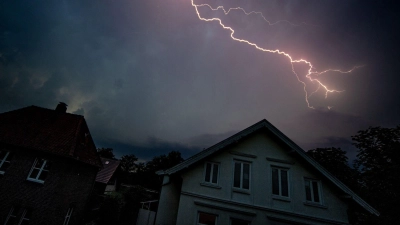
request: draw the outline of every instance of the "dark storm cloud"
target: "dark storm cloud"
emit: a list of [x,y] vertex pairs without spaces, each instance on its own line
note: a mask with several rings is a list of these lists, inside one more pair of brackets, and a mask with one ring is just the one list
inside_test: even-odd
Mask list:
[[[332,86],[346,92],[310,98],[318,110],[307,109],[303,88],[292,72],[287,58],[261,52],[242,43],[231,41],[228,30],[223,30],[218,24],[199,21],[189,1],[164,0],[108,1],[64,1],[0,1],[0,112],[32,105],[54,108],[60,100],[69,104],[68,111],[84,115],[98,147],[112,147],[120,155],[132,152],[145,159],[172,150],[181,150],[185,157],[265,118],[306,149],[336,144],[347,146],[346,140],[357,131],[372,125],[394,126],[400,122],[400,93],[397,89],[399,70],[397,66],[398,54],[398,34],[399,22],[394,3],[387,1],[285,0],[217,1],[228,7],[242,6],[248,10],[261,11],[270,21],[289,20],[302,26],[280,25],[270,27],[257,16],[244,16],[236,12],[223,18],[238,30],[236,34],[267,47],[282,49],[297,57],[304,57],[314,62],[317,69],[322,70],[332,67],[346,70],[355,65],[366,65],[349,75],[337,75],[321,77]],[[319,105],[335,106],[331,111],[320,109]]]
[[197,136],[193,137],[188,141],[194,146],[198,146],[203,148],[207,148],[212,146],[212,145],[216,144],[233,135],[238,132],[240,131],[238,130],[236,131],[229,131],[225,133],[219,134],[204,134]]
[[335,31],[335,39],[338,40],[344,37],[354,50],[346,52],[353,59],[358,58],[359,63],[366,65],[363,76],[356,88],[363,91],[364,96],[360,97],[368,101],[361,100],[369,107],[363,107],[366,112],[369,116],[380,120],[386,126],[391,126],[400,123],[398,115],[400,111],[399,105],[400,94],[398,87],[400,68],[396,66],[397,62],[400,57],[399,49],[399,41],[400,18],[398,12],[398,3],[395,1],[376,1],[369,0],[365,1],[350,1],[338,17],[333,17],[328,25]]
[[306,150],[321,147],[335,147],[348,146],[351,136],[355,135],[360,130],[366,129],[379,123],[376,121],[370,121],[359,115],[342,113],[334,110],[315,110],[310,110],[309,112],[299,115],[291,120],[286,121],[282,124],[282,128],[289,131],[286,134]]
[[[359,115],[341,113],[334,110],[313,110],[305,114],[301,115],[292,122],[291,126],[296,127],[296,129],[291,129],[287,134],[305,150],[308,150],[318,148],[328,148],[332,147],[339,148],[347,152],[347,156],[350,163],[356,159],[357,151],[356,147],[352,143],[351,135],[352,136],[356,135],[359,130],[364,130],[379,123],[376,121],[369,121]],[[288,129],[289,124],[285,124],[284,128]]]
[[185,159],[196,153],[201,150],[200,148],[187,146],[180,143],[173,143],[161,140],[157,138],[153,137],[149,137],[145,144],[141,145],[135,144],[129,144],[118,141],[106,140],[101,140],[96,142],[96,147],[105,147],[105,148],[109,147],[114,149],[114,152],[117,158],[121,157],[121,156],[130,154],[134,154],[139,157],[140,160],[146,161],[150,160],[155,156],[163,155],[163,154],[167,155],[170,151],[177,151],[181,152],[181,156]]

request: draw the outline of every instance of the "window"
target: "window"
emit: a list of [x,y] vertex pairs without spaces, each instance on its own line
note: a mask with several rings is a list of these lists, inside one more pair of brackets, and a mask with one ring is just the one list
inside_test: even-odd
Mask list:
[[23,208],[17,207],[12,207],[5,221],[4,225],[28,225],[30,220],[31,214],[31,210]]
[[207,213],[199,212],[198,215],[198,225],[216,225],[217,223],[217,215]]
[[250,163],[234,161],[234,178],[233,187],[237,188],[246,189],[250,189],[250,174],[251,172]]
[[243,220],[239,219],[231,218],[231,224],[229,225],[250,225],[250,221]]
[[209,183],[216,184],[218,183],[219,165],[220,164],[207,162],[205,166],[205,182]]
[[8,151],[0,150],[0,174],[4,174],[7,168],[9,167],[10,163],[10,152]]
[[71,206],[68,210],[66,215],[65,218],[63,225],[68,225],[69,222],[74,208],[72,207]]
[[289,197],[289,186],[288,173],[288,169],[272,167],[272,194],[275,195],[286,197]]
[[305,180],[305,187],[306,197],[306,201],[317,203],[321,203],[321,199],[320,182],[316,180],[306,179]]
[[48,160],[43,159],[40,159],[36,158],[34,163],[29,173],[27,180],[33,181],[35,182],[44,183],[44,181],[46,178],[50,168],[50,162],[49,164]]

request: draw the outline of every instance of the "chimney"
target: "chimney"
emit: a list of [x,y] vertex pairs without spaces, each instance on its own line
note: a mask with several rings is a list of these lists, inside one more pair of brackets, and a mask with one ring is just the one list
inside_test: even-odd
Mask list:
[[55,111],[58,112],[62,113],[66,113],[67,108],[67,104],[63,102],[59,102],[59,103],[56,108]]

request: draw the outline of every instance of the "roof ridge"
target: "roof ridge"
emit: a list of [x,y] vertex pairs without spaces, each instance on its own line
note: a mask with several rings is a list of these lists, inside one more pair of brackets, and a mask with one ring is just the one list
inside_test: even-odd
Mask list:
[[[34,105],[30,105],[25,107],[12,110],[0,113],[0,114],[4,114],[13,113],[13,112],[26,110],[32,108],[32,109],[35,108],[42,110],[53,111],[51,112],[56,112],[55,109],[46,108],[39,106]],[[69,115],[79,117],[83,117],[85,116],[77,114],[66,112],[65,112],[62,114]]]
[[236,139],[238,139],[242,138],[245,133],[250,132],[250,133],[262,127],[263,126],[259,127],[258,126],[262,125],[266,122],[268,122],[264,119],[255,124],[242,130],[223,140],[205,149],[190,157],[181,163],[177,164],[177,165],[166,170],[163,172],[170,173],[174,173],[182,169],[183,168],[178,168],[183,164],[191,164],[190,161],[197,160],[194,158],[197,158],[204,154],[205,156],[203,157],[210,155],[216,151],[220,149],[225,147]]
[[38,106],[30,105],[32,106],[28,106],[21,108],[19,108],[4,112],[1,112],[0,114],[5,114],[12,113],[16,111],[21,111],[26,109],[29,108],[37,107]]

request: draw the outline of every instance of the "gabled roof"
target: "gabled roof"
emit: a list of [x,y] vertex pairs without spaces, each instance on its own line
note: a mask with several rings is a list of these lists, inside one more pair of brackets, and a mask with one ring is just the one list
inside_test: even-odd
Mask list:
[[3,113],[0,113],[0,143],[3,147],[10,146],[32,150],[36,150],[74,159],[94,166],[101,167],[101,163],[97,153],[96,148],[91,137],[85,120],[83,116],[58,111],[34,106],[27,107]]
[[224,140],[204,150],[189,158],[183,162],[175,166],[164,171],[158,171],[157,174],[162,175],[171,175],[179,172],[215,153],[249,136],[262,129],[266,129],[287,146],[296,154],[299,156],[318,171],[329,180],[337,187],[352,198],[356,202],[361,206],[371,213],[379,216],[379,212],[367,203],[344,184],[330,173],[323,167],[313,159],[306,154],[305,151],[296,144],[274,126],[265,119],[247,128]]
[[96,182],[107,184],[110,180],[118,168],[119,164],[120,166],[120,161],[118,160],[116,160],[104,158],[101,157],[101,160],[103,167],[97,174],[96,178]]

